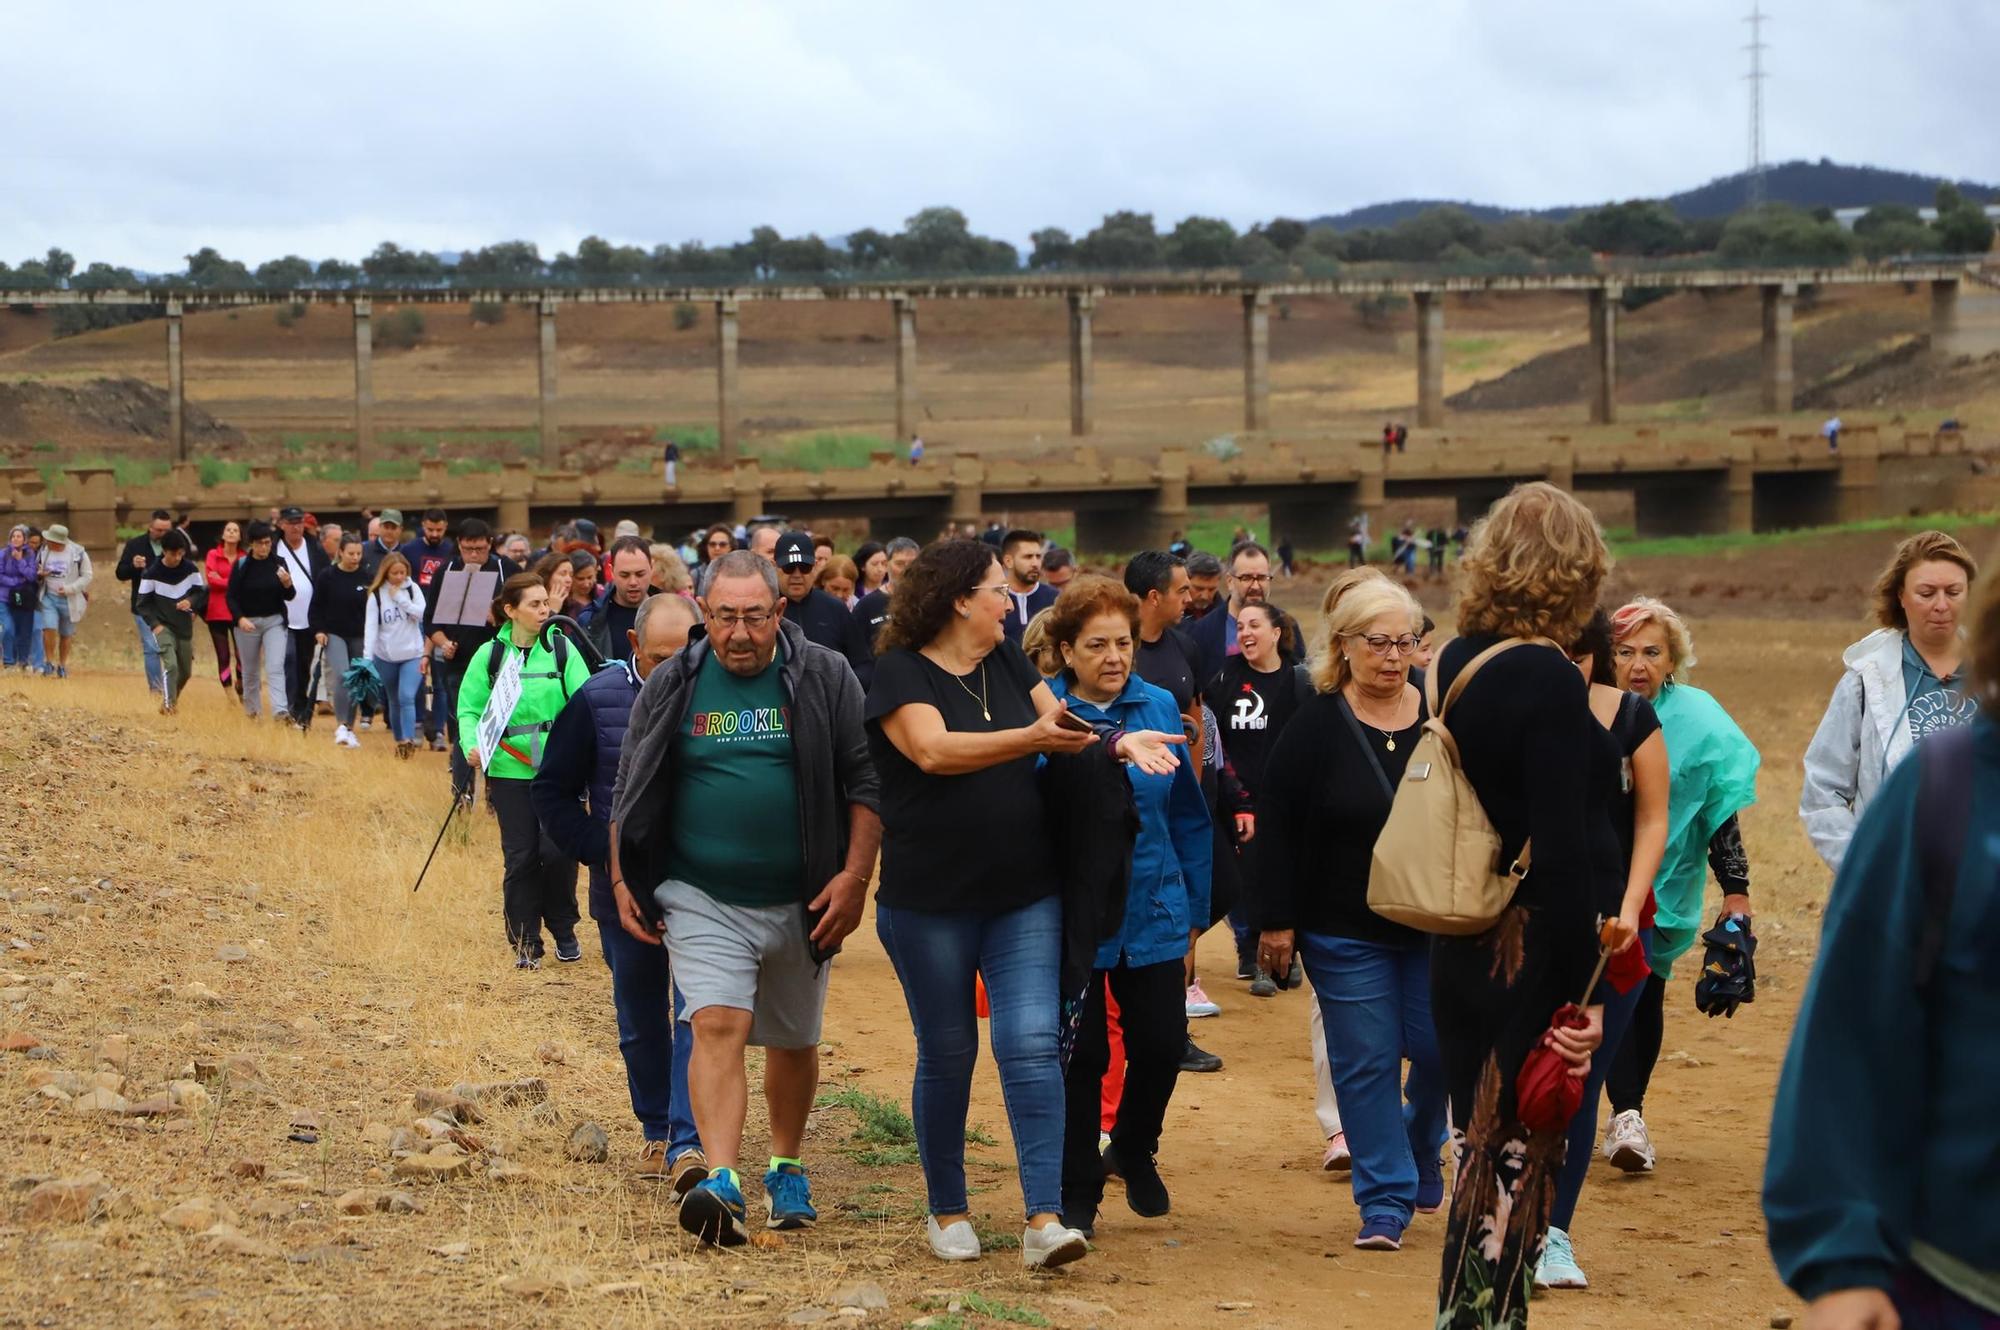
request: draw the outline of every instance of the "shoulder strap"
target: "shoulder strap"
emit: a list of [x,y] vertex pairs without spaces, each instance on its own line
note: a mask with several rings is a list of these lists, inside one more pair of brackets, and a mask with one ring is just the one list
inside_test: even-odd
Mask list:
[[1394,788],[1388,777],[1380,758],[1366,738],[1361,726],[1344,696],[1336,691],[1334,698],[1338,709],[1357,743],[1368,757],[1384,793],[1393,803]]
[[1962,726],[1931,738],[1920,747],[1919,799],[1915,827],[1920,848],[1924,910],[1915,963],[1915,979],[1920,991],[1931,986],[1947,945],[1949,924],[1972,814],[1974,767],[1974,727]]
[[1493,658],[1515,647],[1526,645],[1556,645],[1543,637],[1511,638],[1498,642],[1479,653],[1462,668],[1444,697],[1441,707],[1436,704],[1434,674],[1427,672],[1427,687],[1431,694],[1432,712],[1441,722],[1476,673]]

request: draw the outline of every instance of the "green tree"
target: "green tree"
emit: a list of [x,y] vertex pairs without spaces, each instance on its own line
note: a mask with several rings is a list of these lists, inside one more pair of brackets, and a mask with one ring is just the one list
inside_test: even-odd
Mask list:
[[503,242],[464,252],[457,266],[457,273],[462,276],[501,282],[532,282],[541,278],[545,267],[537,246],[532,242],[515,240]]
[[1637,199],[1605,205],[1585,212],[1572,219],[1567,228],[1569,238],[1589,251],[1608,254],[1651,257],[1688,251],[1691,243],[1686,225],[1663,202]]
[[[54,311],[54,335],[59,338],[159,317],[159,307],[135,305],[63,305]],[[131,269],[97,262],[70,278],[69,285],[73,290],[141,290],[145,285]],[[0,286],[6,285],[4,265],[0,265]]]
[[267,290],[280,291],[296,289],[309,285],[313,275],[313,268],[310,262],[297,255],[288,255],[278,259],[269,260],[259,265],[255,271],[255,278],[258,285]]
[[59,285],[66,285],[75,271],[76,263],[74,256],[58,247],[51,247],[47,252],[43,261],[45,268],[54,282]]
[[431,252],[405,250],[393,242],[385,241],[361,261],[361,268],[369,283],[376,286],[423,285],[434,283],[442,279],[444,272],[442,261]]
[[253,288],[258,284],[247,267],[240,261],[227,259],[212,247],[204,247],[195,253],[187,256],[186,278],[189,285],[204,289],[240,290]]
[[1295,219],[1281,217],[1252,228],[1252,234],[1260,234],[1272,244],[1279,253],[1289,256],[1306,238],[1308,230],[1306,223]]
[[1901,204],[1883,204],[1871,207],[1854,223],[1853,232],[1858,236],[1866,236],[1878,230],[1892,226],[1921,226],[1926,225],[1916,209]]
[[1718,257],[1731,263],[1837,265],[1850,261],[1856,249],[1854,237],[1835,222],[1820,222],[1803,210],[1784,204],[1771,204],[1755,210],[1738,213],[1727,220],[1717,250]]
[[340,259],[330,258],[321,261],[314,269],[314,280],[319,286],[336,289],[342,289],[358,284],[362,274],[358,266]]
[[1266,233],[1253,230],[1237,238],[1230,250],[1229,262],[1239,267],[1250,269],[1270,268],[1282,265],[1286,258]]
[[1167,264],[1177,268],[1218,268],[1233,262],[1237,236],[1235,228],[1226,220],[1196,216],[1191,216],[1182,220],[1166,238],[1164,248]]
[[1446,205],[1427,209],[1399,223],[1387,234],[1382,245],[1383,257],[1397,261],[1414,262],[1436,261],[1452,246],[1459,246],[1473,254],[1483,253],[1487,247],[1485,228],[1461,208]]
[[774,270],[779,273],[797,275],[823,275],[837,266],[837,251],[816,233],[801,237],[784,239],[773,247],[771,260]]
[[892,263],[894,252],[894,238],[876,228],[864,227],[850,233],[847,239],[847,247],[851,266],[857,271],[871,271]]
[[1030,233],[1032,247],[1027,266],[1036,270],[1059,270],[1070,266],[1076,258],[1076,245],[1069,233],[1061,228],[1049,227]]
[[1935,227],[1941,248],[1950,253],[1983,254],[1991,250],[1994,237],[1994,226],[1981,207],[1965,199],[1960,191],[1950,184],[1939,185],[1935,198],[1937,213]]
[[1124,269],[1158,267],[1164,264],[1164,249],[1150,213],[1119,211],[1106,216],[1098,227],[1085,235],[1076,245],[1077,257],[1083,267],[1093,269]]

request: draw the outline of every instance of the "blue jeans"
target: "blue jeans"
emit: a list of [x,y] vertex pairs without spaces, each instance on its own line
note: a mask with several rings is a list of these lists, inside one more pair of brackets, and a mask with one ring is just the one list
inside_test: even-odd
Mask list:
[[[1302,963],[1321,1006],[1330,1070],[1352,1159],[1352,1189],[1364,1221],[1383,1217],[1406,1227],[1414,1211],[1420,1171],[1435,1172],[1446,1129],[1446,1094],[1430,1007],[1429,953],[1427,943],[1383,944],[1302,931],[1296,935]],[[1407,1085],[1401,1083],[1404,1057],[1411,1062]]]
[[[1550,1219],[1551,1226],[1568,1232],[1596,1150],[1599,1103],[1604,1086],[1647,985],[1642,981],[1625,994],[1614,994],[1604,1003],[1603,1036],[1598,1050],[1593,1054],[1582,1104],[1570,1124],[1563,1167],[1560,1173]],[[1643,930],[1640,944],[1651,953],[1652,929]]]
[[136,612],[132,617],[139,637],[144,655],[144,666],[149,688],[156,693],[163,692],[163,678],[158,647],[150,627]]
[[912,1105],[931,1214],[958,1214],[968,1209],[964,1161],[966,1120],[980,1034],[975,1009],[975,975],[983,976],[990,1004],[992,1046],[1015,1146],[1026,1216],[1060,1213],[1065,1094],[1058,1054],[1058,976],[1061,938],[1061,898],[1053,895],[1010,912],[924,911],[877,905],[877,933],[902,983],[915,1034],[917,1052]]
[[421,678],[421,657],[398,662],[373,657],[373,663],[384,684],[385,704],[393,736],[398,742],[411,741],[415,735],[415,698]]
[[15,609],[10,606],[4,608],[8,633],[3,656],[0,657],[8,667],[18,666],[27,667],[32,666],[34,653],[40,642],[38,627],[39,612],[37,608]]
[[614,921],[598,921],[602,954],[612,974],[612,991],[622,1057],[625,1063],[631,1104],[647,1141],[666,1141],[669,1161],[701,1145],[690,1107],[687,1069],[693,1043],[692,1026],[676,1020],[684,1004],[673,980],[665,947],[639,942]]

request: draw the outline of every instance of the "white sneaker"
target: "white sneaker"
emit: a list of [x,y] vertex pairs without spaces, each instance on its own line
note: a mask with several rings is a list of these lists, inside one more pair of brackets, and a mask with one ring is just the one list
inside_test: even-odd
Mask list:
[[930,1248],[935,1256],[944,1261],[970,1261],[979,1259],[981,1252],[980,1242],[969,1221],[962,1219],[942,1228],[933,1217],[927,1217],[927,1236]]
[[1058,1267],[1076,1261],[1088,1253],[1088,1242],[1081,1233],[1057,1222],[1042,1228],[1027,1227],[1024,1231],[1022,1242],[1023,1262],[1025,1267],[1031,1269],[1045,1269]]
[[1602,1153],[1614,1166],[1628,1173],[1652,1172],[1656,1159],[1655,1150],[1643,1119],[1637,1110],[1627,1110],[1614,1116],[1608,1126],[1602,1146]]
[[337,727],[332,740],[336,745],[351,748],[356,748],[360,746],[357,738],[347,726],[343,725]]
[[1572,1243],[1566,1231],[1552,1226],[1548,1231],[1543,1252],[1539,1260],[1534,1279],[1535,1287],[1542,1289],[1582,1289],[1588,1287],[1588,1280],[1575,1259]]

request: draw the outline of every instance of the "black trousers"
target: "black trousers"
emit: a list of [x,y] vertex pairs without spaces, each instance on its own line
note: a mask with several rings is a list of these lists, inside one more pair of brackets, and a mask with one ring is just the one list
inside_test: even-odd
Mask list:
[[1120,1159],[1152,1158],[1157,1152],[1165,1113],[1176,1084],[1187,1038],[1186,998],[1183,961],[1178,958],[1139,967],[1121,966],[1097,973],[1092,983],[1065,1079],[1065,1135],[1063,1169],[1064,1213],[1094,1210],[1101,1199],[1104,1175],[1097,1146],[1102,1080],[1109,1064],[1105,993],[1107,980],[1118,1004],[1126,1061],[1124,1089],[1110,1137]]
[[1630,1110],[1643,1111],[1643,1101],[1663,1044],[1666,981],[1656,973],[1648,977],[1632,1019],[1632,1023],[1614,1058],[1606,1080],[1606,1089],[1614,1114]]
[[317,648],[314,632],[309,629],[288,628],[287,654],[285,672],[285,683],[289,714],[295,724],[302,724],[312,716],[315,700],[309,690],[314,652]]
[[488,780],[489,796],[497,813],[503,856],[503,904],[509,943],[518,951],[538,957],[543,954],[543,925],[559,940],[572,936],[579,918],[576,862],[564,855],[542,829],[531,802],[530,780],[501,778]]

